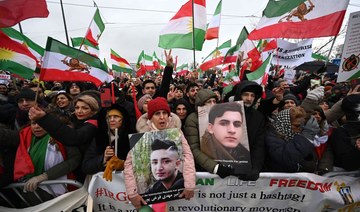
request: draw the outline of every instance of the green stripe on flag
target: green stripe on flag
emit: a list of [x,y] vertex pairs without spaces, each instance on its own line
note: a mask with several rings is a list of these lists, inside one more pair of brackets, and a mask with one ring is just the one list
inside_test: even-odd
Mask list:
[[74,47],[79,47],[82,43],[82,45],[86,45],[98,50],[99,50],[99,47],[97,46],[95,46],[91,43],[85,38],[81,37],[77,37],[75,38],[71,38],[73,48]]
[[[189,34],[168,34],[160,35],[159,43],[158,46],[165,49],[177,48],[188,49],[193,49],[193,40],[192,33],[187,33]],[[204,30],[195,28],[195,50],[197,50],[201,51],[202,49],[203,44],[205,35],[205,31]]]
[[105,28],[105,25],[102,20],[99,12],[99,9],[97,9],[95,14],[94,16],[94,20],[96,24],[99,28],[101,32],[103,32]]
[[3,60],[0,64],[0,68],[1,70],[5,70],[10,71],[10,72],[18,75],[26,79],[30,79],[33,77],[34,69],[31,69],[16,62],[8,60],[4,61]]
[[257,70],[251,73],[246,74],[247,77],[249,81],[253,81],[257,80],[263,76],[264,76],[266,69],[270,62],[272,57],[272,55],[271,53],[268,57]]
[[263,15],[269,18],[281,16],[289,12],[298,6],[302,3],[303,3],[307,0],[269,0],[269,1],[264,11],[263,10]]

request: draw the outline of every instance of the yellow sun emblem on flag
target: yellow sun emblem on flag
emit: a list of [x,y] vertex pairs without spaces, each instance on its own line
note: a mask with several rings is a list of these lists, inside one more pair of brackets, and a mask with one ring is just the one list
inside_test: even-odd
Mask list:
[[11,50],[3,47],[0,47],[0,60],[9,60],[14,57],[15,53]]
[[191,16],[188,20],[188,22],[187,27],[189,32],[193,32],[193,19]]

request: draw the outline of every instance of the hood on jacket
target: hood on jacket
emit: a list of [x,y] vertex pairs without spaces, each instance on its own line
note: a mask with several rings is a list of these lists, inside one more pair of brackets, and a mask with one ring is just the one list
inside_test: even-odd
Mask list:
[[[151,122],[148,118],[147,112],[139,118],[136,124],[136,129],[138,133],[142,133],[151,131],[156,130],[152,128]],[[167,128],[167,129],[176,128],[180,129],[181,127],[181,121],[179,117],[176,114],[172,113],[171,112],[169,119],[169,124]]]
[[197,94],[195,100],[195,108],[197,111],[197,107],[200,106],[204,106],[206,101],[210,99],[210,98],[214,98],[217,99],[217,97],[215,93],[211,90],[207,89],[201,89]]
[[239,86],[238,86],[235,94],[234,101],[240,101],[241,99],[241,94],[244,92],[254,92],[255,94],[255,99],[253,103],[253,105],[256,104],[257,100],[261,97],[262,93],[262,87],[258,84],[257,83],[252,81],[247,81],[247,80],[239,83]]

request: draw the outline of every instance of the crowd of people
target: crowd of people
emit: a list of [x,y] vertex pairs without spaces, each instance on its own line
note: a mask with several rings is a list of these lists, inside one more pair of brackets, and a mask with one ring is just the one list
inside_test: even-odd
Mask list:
[[[0,84],[0,188],[15,182],[25,182],[23,195],[28,197],[32,205],[39,204],[30,194],[35,190],[46,200],[65,193],[65,189],[55,188],[56,193],[49,192],[46,187],[39,185],[43,181],[57,179],[75,179],[84,183],[85,176],[104,171],[104,177],[111,180],[112,170],[124,170],[125,184],[130,200],[137,209],[148,203],[138,194],[133,171],[129,138],[129,134],[177,128],[183,133],[182,139],[184,167],[182,172],[177,171],[172,180],[178,181],[177,176],[183,176],[182,184],[185,189],[180,196],[190,200],[194,195],[196,172],[207,172],[219,175],[220,177],[235,176],[242,180],[258,180],[260,172],[307,172],[321,175],[336,170],[354,171],[360,169],[360,97],[360,85],[352,85],[348,83],[335,83],[335,79],[325,74],[303,74],[296,76],[291,85],[280,76],[269,77],[267,86],[263,87],[254,82],[245,79],[233,86],[231,91],[223,94],[222,77],[213,72],[201,80],[192,75],[174,77],[172,54],[166,54],[166,65],[162,75],[151,75],[133,78],[123,75],[112,82],[97,88],[90,83],[80,82],[40,82],[36,79],[29,81],[25,80]],[[201,148],[201,137],[199,133],[199,106],[213,107],[214,114],[210,115],[205,148]],[[228,158],[241,161],[245,154],[250,154],[251,165],[246,173],[237,173],[231,165],[219,162],[213,155],[226,154]],[[104,106],[101,91],[111,87],[113,97],[110,105]],[[166,178],[157,177],[155,186],[164,190],[171,188]],[[221,107],[218,103],[243,101],[244,111],[233,105]],[[247,147],[232,142],[247,133]],[[154,151],[168,151],[175,148],[170,142],[166,141],[167,148],[154,147]],[[214,128],[221,128],[222,134],[217,136],[214,132]],[[152,166],[153,171],[165,168],[160,165]],[[175,165],[179,155],[172,153]],[[246,122],[246,132],[240,127]],[[227,153],[228,148],[236,149]],[[153,154],[154,158],[162,156]]]

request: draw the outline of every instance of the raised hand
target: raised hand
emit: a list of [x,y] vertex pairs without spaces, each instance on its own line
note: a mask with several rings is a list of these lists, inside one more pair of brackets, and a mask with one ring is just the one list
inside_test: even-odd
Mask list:
[[170,67],[174,67],[174,63],[173,58],[171,54],[172,53],[172,49],[170,49],[168,54],[166,50],[164,50],[164,52],[166,60],[166,66]]

